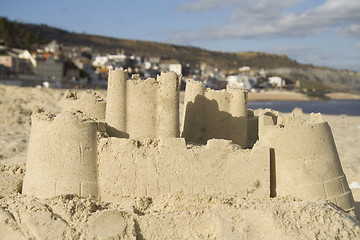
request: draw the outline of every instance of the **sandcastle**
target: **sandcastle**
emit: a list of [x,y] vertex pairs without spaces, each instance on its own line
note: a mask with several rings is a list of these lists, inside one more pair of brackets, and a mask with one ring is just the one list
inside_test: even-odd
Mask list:
[[106,104],[94,94],[88,92],[79,98],[70,93],[66,93],[66,102],[62,113],[55,115],[42,109],[33,111],[25,177],[23,184],[23,193],[41,198],[48,198],[62,194],[77,194],[84,197],[92,195],[104,201],[120,202],[125,199],[144,196],[153,197],[174,193],[215,195],[220,194],[245,198],[260,199],[282,196],[290,196],[302,199],[313,200],[319,198],[327,199],[344,210],[354,209],[354,201],[340,162],[330,127],[322,118],[320,114],[311,114],[310,121],[305,121],[300,117],[295,115],[283,118],[275,111],[265,110],[258,116],[254,116],[253,110],[247,110],[247,92],[235,87],[229,87],[225,90],[217,91],[204,88],[199,82],[188,81],[185,92],[184,113],[179,123],[179,89],[181,77],[173,72],[163,73],[155,79],[140,80],[135,77],[129,80],[127,71],[117,69],[109,72],[108,92]]

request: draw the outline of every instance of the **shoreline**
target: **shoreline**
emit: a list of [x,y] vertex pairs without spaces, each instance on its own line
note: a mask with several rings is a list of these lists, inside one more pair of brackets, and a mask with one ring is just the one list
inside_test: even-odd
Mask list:
[[355,100],[360,99],[360,95],[353,94],[349,93],[327,93],[323,95],[315,96],[311,96],[301,93],[289,91],[275,90],[270,90],[272,91],[253,92],[249,92],[248,95],[248,101],[309,101],[336,100]]
[[360,99],[360,95],[350,93],[332,92],[334,93],[329,93],[325,94],[325,97],[328,97],[329,99],[346,100],[358,100]]
[[[335,92],[317,96],[311,96],[301,93],[291,91],[281,90],[268,90],[270,91],[252,92],[248,92],[248,102],[263,101],[308,101],[339,100],[360,100],[360,95],[348,93],[337,93]],[[180,95],[179,98],[180,102],[184,103],[184,91],[180,91]]]

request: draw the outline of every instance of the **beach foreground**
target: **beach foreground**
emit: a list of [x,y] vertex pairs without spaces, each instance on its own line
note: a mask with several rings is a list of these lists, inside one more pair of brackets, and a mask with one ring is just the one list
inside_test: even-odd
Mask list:
[[[152,198],[146,196],[117,203],[108,203],[89,198],[83,198],[73,195],[67,195],[44,200],[20,194],[25,170],[28,141],[31,123],[30,114],[35,107],[40,106],[55,113],[61,111],[61,100],[65,90],[9,87],[0,85],[0,205],[0,234],[7,239],[44,239],[48,238],[57,239],[118,239],[122,238],[129,239],[245,239],[358,239],[360,235],[360,224],[353,213],[346,213],[326,200],[312,201],[290,198],[275,198],[262,200],[242,199],[235,196],[219,195],[185,195],[173,194]],[[324,115],[324,118],[331,126],[343,168],[349,183],[360,182],[359,146],[360,134],[360,117]],[[360,190],[354,187],[352,190],[358,211],[360,207]],[[105,98],[105,91],[98,93]]]

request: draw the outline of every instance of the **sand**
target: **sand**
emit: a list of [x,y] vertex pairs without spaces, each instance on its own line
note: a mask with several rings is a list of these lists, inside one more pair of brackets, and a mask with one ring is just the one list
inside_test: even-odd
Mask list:
[[[312,201],[290,198],[277,198],[262,200],[243,199],[229,195],[185,195],[171,194],[159,197],[146,197],[131,199],[121,203],[102,202],[92,198],[81,198],[75,195],[65,195],[44,200],[20,194],[24,175],[30,126],[30,114],[35,107],[40,106],[55,113],[60,112],[64,90],[10,87],[0,85],[0,237],[6,239],[201,239],[360,239],[360,224],[353,213],[346,213],[329,202],[322,200]],[[359,146],[360,134],[360,117],[323,115],[324,119],[329,122],[333,132],[343,169],[350,183],[360,181],[360,150]],[[358,211],[360,207],[360,189],[352,189]],[[100,90],[99,95],[106,98],[105,92]]]
[[307,95],[295,92],[283,90],[274,90],[270,91],[252,92],[249,92],[248,97],[249,101],[272,101],[276,100],[283,101],[291,100],[300,101],[307,101],[311,99],[307,96]]
[[347,93],[329,93],[325,94],[325,96],[331,99],[340,99],[338,100],[345,99],[360,99],[360,95]]

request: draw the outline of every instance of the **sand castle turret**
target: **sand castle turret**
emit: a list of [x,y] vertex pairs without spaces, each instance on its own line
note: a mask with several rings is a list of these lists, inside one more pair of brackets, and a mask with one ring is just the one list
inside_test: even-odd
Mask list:
[[272,196],[285,196],[289,195],[303,199],[315,199],[320,197],[329,200],[340,207],[345,210],[351,210],[354,206],[354,202],[353,197],[348,185],[346,177],[342,169],[335,144],[330,127],[322,118],[320,114],[310,114],[310,121],[306,122],[298,116],[294,116],[282,119],[278,116],[276,112],[266,110],[260,115],[259,124],[259,141],[263,144],[269,145],[271,153],[271,163],[273,167],[272,177],[273,187]]
[[106,115],[106,122],[108,126],[108,132],[110,136],[123,137],[128,137],[138,139],[169,137],[179,137],[179,94],[180,78],[175,72],[163,73],[155,79],[151,78],[145,80],[137,79],[132,79],[128,80],[128,72],[117,69],[113,71],[111,69],[109,73]]
[[47,198],[62,194],[67,194],[72,193],[81,196],[98,195],[96,151],[97,147],[97,126],[96,122],[86,119],[80,111],[75,113],[67,112],[61,113],[56,116],[41,109],[36,109],[32,115],[32,126],[30,136],[26,168],[26,173],[23,184],[23,193],[42,198]]
[[90,90],[85,91],[81,93],[82,94],[78,97],[76,93],[77,92],[72,92],[68,90],[67,90],[64,96],[64,99],[62,103],[62,111],[80,111],[90,116],[91,117],[101,121],[105,120],[106,102],[105,100],[101,98],[94,92]]
[[184,112],[182,136],[188,142],[200,144],[204,144],[211,138],[232,140],[232,142],[241,146],[244,148],[247,147],[247,93],[238,87],[228,86],[226,90],[218,91],[204,88],[200,82],[194,81],[188,81],[186,88],[184,106]]

